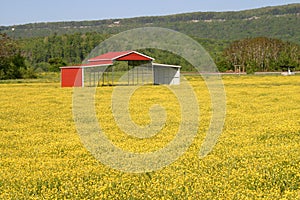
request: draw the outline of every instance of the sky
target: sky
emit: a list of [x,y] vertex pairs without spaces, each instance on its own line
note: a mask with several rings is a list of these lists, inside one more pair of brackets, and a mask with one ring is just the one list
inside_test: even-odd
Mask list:
[[29,23],[44,22],[72,21],[93,20],[108,19],[127,18],[143,16],[157,16],[182,13],[201,11],[236,11],[270,6],[283,5],[293,3],[300,3],[300,0],[296,0],[292,1],[288,0],[0,0],[0,26],[9,26]]

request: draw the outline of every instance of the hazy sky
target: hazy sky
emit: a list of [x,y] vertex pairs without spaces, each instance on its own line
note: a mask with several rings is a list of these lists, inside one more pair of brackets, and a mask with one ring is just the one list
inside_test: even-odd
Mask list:
[[198,11],[230,11],[250,9],[268,6],[281,5],[292,3],[300,3],[300,0],[291,1],[289,0],[84,0],[4,0],[0,0],[0,25],[4,26],[20,24],[40,22],[63,21],[98,20],[97,19],[125,18],[141,16],[152,16],[173,14]]

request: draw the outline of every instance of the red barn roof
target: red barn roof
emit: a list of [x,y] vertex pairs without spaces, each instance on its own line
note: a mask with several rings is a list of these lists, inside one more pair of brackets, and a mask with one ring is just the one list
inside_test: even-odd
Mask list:
[[73,68],[80,68],[93,67],[106,66],[113,65],[113,62],[111,61],[102,61],[104,62],[98,61],[100,62],[94,62],[86,64],[84,64],[76,66],[68,66],[60,67],[61,69],[68,68],[72,69]]
[[135,51],[123,51],[121,52],[109,52],[93,58],[89,59],[87,64],[83,64],[78,66],[73,66],[59,67],[62,68],[82,68],[87,67],[106,66],[113,65],[113,62],[116,61],[152,61],[155,59],[153,58]]
[[155,59],[148,56],[135,51],[124,51],[122,52],[109,52],[93,58],[92,58],[87,61],[91,64],[95,62],[101,62],[106,63],[110,61],[111,62],[116,61],[114,60],[121,61],[148,61],[153,60]]

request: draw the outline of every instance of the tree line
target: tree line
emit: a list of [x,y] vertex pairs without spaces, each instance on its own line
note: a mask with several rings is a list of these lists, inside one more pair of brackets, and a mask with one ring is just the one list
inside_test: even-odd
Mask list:
[[[37,72],[46,71],[59,71],[59,66],[73,65],[77,65],[81,63],[96,46],[112,35],[101,34],[94,32],[90,32],[88,33],[84,33],[66,34],[62,35],[54,34],[50,36],[34,38],[27,38],[18,40],[22,51],[25,57]],[[139,50],[140,52],[155,58],[157,62],[172,64],[182,66],[184,71],[189,71],[195,69],[186,60],[169,52],[155,49],[146,49],[144,50]],[[212,55],[213,59],[220,60],[221,53],[225,47],[229,45],[228,41],[215,40],[211,39],[205,39],[193,38],[197,41]]]
[[[15,40],[10,38],[4,34],[0,34],[0,79],[21,78],[34,77],[34,73],[52,71],[59,71],[59,67],[69,65],[76,65],[81,63],[95,47],[111,35],[101,34],[94,32],[88,33],[80,33],[60,35],[54,34],[50,36]],[[204,39],[194,38],[197,41],[208,51],[217,65],[219,71],[225,71],[234,70],[234,66],[238,65],[244,67],[249,74],[258,71],[278,71],[282,65],[288,65],[295,66],[296,70],[300,70],[300,46],[297,44],[276,39],[264,37],[248,38],[232,42],[221,40]],[[155,58],[157,62],[172,64],[177,65],[181,65],[183,71],[191,71],[195,69],[186,60],[169,52],[155,49],[145,49],[139,51]]]
[[295,66],[299,70],[300,60],[300,46],[289,42],[285,42],[278,39],[275,39],[263,37],[256,38],[252,38],[240,40],[231,43],[229,47],[224,50],[223,55],[223,64],[229,68],[233,69],[235,65],[243,67],[249,73],[260,71],[264,72],[271,71],[276,71],[280,70],[280,66]]
[[82,34],[80,33],[60,35],[54,34],[50,36],[34,38],[25,39],[19,40],[20,45],[24,55],[31,64],[36,71],[59,71],[59,67],[65,65],[73,65],[80,64],[89,53],[101,42],[109,36],[107,35],[99,34],[94,32]]
[[[299,69],[300,49],[298,44],[276,39],[264,37],[259,37],[255,38],[249,38],[233,41],[194,38],[198,42],[208,51],[218,67],[220,71],[234,70],[234,65],[241,65],[250,73],[257,71],[278,71],[281,65],[292,65]],[[55,34],[51,36],[25,39],[19,41],[23,54],[36,71],[58,71],[60,66],[69,65],[80,64],[96,46],[109,37],[111,36],[93,32],[83,34],[79,33],[68,35],[59,35]],[[148,49],[139,51],[155,58],[157,62],[173,64],[182,66],[184,71],[189,71],[194,68],[186,61],[182,58],[169,52],[151,49]]]

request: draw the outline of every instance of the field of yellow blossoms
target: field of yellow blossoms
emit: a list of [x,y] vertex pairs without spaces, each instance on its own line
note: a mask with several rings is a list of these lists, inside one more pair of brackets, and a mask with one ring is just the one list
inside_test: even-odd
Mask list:
[[[261,199],[300,199],[300,76],[289,77],[277,76],[222,76],[226,92],[226,118],[223,131],[213,151],[207,156],[200,160],[198,153],[208,128],[211,116],[210,96],[204,81],[200,77],[192,76],[187,77],[194,89],[198,99],[201,117],[197,136],[187,152],[172,164],[158,171],[143,173],[127,173],[112,169],[95,159],[83,145],[77,132],[72,113],[72,88],[61,88],[58,82],[42,82],[0,83],[0,199]],[[113,143],[123,149],[135,152],[151,152],[162,148],[170,142],[178,129],[180,108],[173,93],[163,86],[142,86],[134,93],[130,101],[131,119],[141,126],[151,122],[148,111],[152,104],[160,104],[167,110],[166,126],[156,136],[146,139],[136,139],[121,132],[115,124],[111,111],[111,96],[113,87],[98,87],[96,95],[96,106],[98,119],[104,131]]]

